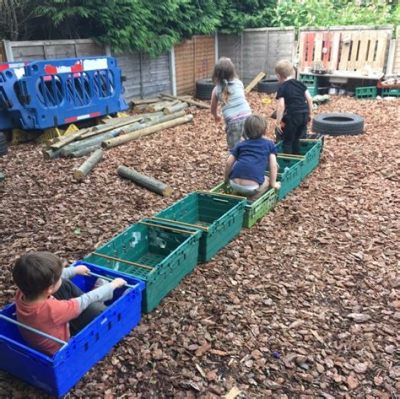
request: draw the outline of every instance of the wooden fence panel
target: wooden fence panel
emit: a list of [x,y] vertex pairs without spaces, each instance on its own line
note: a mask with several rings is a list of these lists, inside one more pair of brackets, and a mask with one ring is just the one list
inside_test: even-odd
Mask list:
[[396,30],[396,37],[394,53],[393,60],[393,71],[391,71],[395,74],[399,74],[400,76],[400,25]]
[[60,40],[38,41],[5,41],[4,43],[7,54],[7,61],[24,61],[46,59],[73,58],[83,56],[90,56],[105,55],[106,53],[105,48],[90,39],[81,39],[77,40]]
[[208,36],[193,36],[192,40],[187,40],[174,47],[175,58],[176,80],[176,89],[178,95],[187,94],[195,94],[195,82],[199,79],[211,77],[215,59],[215,41],[214,37]]
[[278,60],[285,59],[292,61],[295,49],[295,32],[294,28],[262,28],[258,29],[247,29],[240,35],[218,35],[218,56],[227,56],[231,58],[235,65],[239,75],[245,84],[248,84],[259,72],[263,71],[270,77],[275,77],[275,66]]

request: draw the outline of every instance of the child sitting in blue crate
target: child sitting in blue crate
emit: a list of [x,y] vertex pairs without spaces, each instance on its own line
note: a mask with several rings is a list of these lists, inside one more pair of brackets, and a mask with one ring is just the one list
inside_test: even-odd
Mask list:
[[[276,65],[275,69],[280,85],[278,89],[276,97],[277,101],[276,126],[277,136],[281,136],[283,141],[282,146],[283,153],[290,154],[300,154],[300,138],[306,135],[308,122],[311,120],[312,110],[312,98],[306,86],[301,82],[293,78],[294,73],[294,69],[291,63],[285,60],[281,60]],[[284,124],[283,128],[281,125],[282,121]]]
[[[120,278],[116,278],[112,282],[104,284],[88,293],[84,293],[68,279],[76,275],[89,275],[90,271],[85,265],[64,268],[61,259],[55,255],[47,252],[31,252],[20,257],[16,262],[12,272],[14,281],[18,288],[16,295],[16,315],[19,322],[66,342],[73,335],[79,332],[105,309],[103,302],[112,298],[114,289],[125,285],[126,281]],[[47,354],[52,355],[62,346],[53,340],[21,328],[20,332],[29,345]]]
[[[267,129],[267,125],[266,121],[263,117],[256,115],[251,115],[245,120],[244,127],[244,132],[245,140],[240,142],[232,149],[225,166],[225,183],[230,185],[235,194],[246,196],[251,202],[259,197],[270,188],[280,189],[280,184],[277,180],[277,173],[278,167],[276,157],[276,151],[275,144],[270,140],[264,137]],[[268,169],[270,173],[270,177],[264,176]]]

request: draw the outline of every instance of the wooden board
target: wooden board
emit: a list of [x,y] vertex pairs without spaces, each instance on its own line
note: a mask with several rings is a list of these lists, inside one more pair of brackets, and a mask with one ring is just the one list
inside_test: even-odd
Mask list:
[[260,72],[248,85],[245,89],[245,92],[246,94],[250,92],[266,75],[265,72]]

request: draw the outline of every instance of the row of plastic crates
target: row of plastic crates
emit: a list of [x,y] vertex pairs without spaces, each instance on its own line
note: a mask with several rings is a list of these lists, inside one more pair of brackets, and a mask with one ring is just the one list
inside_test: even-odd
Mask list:
[[[378,95],[378,88],[375,86],[366,86],[364,87],[357,87],[355,91],[355,94],[356,98],[361,99],[373,99],[377,97]],[[387,97],[391,96],[396,97],[400,97],[400,89],[399,89],[382,88],[381,96],[383,97]]]
[[[270,190],[256,201],[250,202],[245,198],[225,193],[221,184],[209,191],[192,193],[152,217],[132,225],[73,266],[84,263],[96,274],[107,278],[124,277],[132,288],[118,290],[107,310],[67,343],[52,358],[26,346],[17,326],[1,318],[3,315],[15,320],[15,306],[11,305],[0,312],[0,367],[5,370],[55,396],[62,396],[102,357],[126,334],[139,323],[141,312],[151,312],[171,290],[200,263],[208,261],[221,249],[240,233],[243,226],[250,227],[272,209],[277,202],[298,186],[303,179],[318,165],[322,146],[321,140],[301,140],[301,156],[278,154],[278,161],[280,168],[278,179],[282,182],[280,191]],[[85,291],[91,290],[95,278],[78,276],[73,280]]]
[[123,96],[123,89],[120,69],[114,57],[88,57],[51,60],[32,61],[24,63],[0,63],[0,129],[18,128],[28,130],[45,129],[121,111],[128,108]]

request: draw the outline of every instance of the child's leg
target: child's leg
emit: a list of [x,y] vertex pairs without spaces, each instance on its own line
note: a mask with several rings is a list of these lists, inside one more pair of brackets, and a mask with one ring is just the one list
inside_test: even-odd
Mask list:
[[[70,329],[71,335],[75,335],[94,319],[104,311],[106,307],[103,303],[98,302],[90,304],[87,309],[80,314],[77,318],[70,321]],[[57,299],[62,300],[66,300],[78,297],[85,293],[77,286],[73,282],[68,279],[63,279],[61,285],[59,289],[53,296]]]
[[292,115],[287,115],[285,121],[285,125],[283,129],[283,134],[282,138],[283,140],[282,145],[282,149],[283,153],[288,154],[292,154],[293,152],[293,143],[295,139],[297,128],[295,117]]
[[300,155],[301,151],[300,150],[300,139],[306,134],[307,130],[308,114],[306,113],[302,113],[304,114],[300,114],[296,117],[298,125],[296,131],[295,138],[293,142],[293,154],[295,154]]
[[243,132],[244,126],[245,118],[234,121],[228,122],[226,125],[227,142],[229,150],[233,149],[234,146],[241,140]]
[[269,188],[269,178],[267,177],[265,177],[264,183],[256,190],[256,194],[253,195],[247,198],[251,201],[254,201],[261,197]]

